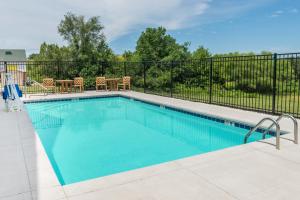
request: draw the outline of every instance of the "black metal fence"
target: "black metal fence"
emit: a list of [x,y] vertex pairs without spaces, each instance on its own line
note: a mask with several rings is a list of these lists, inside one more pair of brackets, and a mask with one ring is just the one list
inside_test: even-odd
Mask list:
[[217,56],[198,60],[159,62],[101,62],[91,65],[83,63],[63,61],[59,62],[32,61],[22,62],[0,62],[1,82],[3,87],[3,73],[6,71],[11,72],[25,93],[41,93],[42,90],[38,83],[42,83],[42,80],[47,77],[57,79],[72,79],[78,76],[84,77],[86,89],[95,89],[95,77],[99,76],[112,77],[121,77],[126,75],[132,77],[132,89],[136,91],[188,100],[201,102],[276,114],[288,113],[300,118],[300,53],[290,53],[288,54],[258,55],[248,56],[222,57]]

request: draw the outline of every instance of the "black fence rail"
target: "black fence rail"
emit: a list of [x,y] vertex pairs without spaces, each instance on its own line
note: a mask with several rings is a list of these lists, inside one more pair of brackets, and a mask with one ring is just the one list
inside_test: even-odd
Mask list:
[[40,86],[45,78],[52,78],[56,80],[63,79],[72,79],[79,76],[84,78],[85,84],[85,88],[91,90],[95,90],[95,78],[98,76],[113,77],[132,76],[132,89],[136,91],[194,101],[226,106],[275,114],[288,113],[300,118],[300,53],[290,53],[288,54],[259,55],[247,56],[223,57],[214,56],[214,57],[197,60],[160,62],[100,62],[93,64],[79,63],[81,62],[56,61],[0,62],[1,82],[1,87],[3,87],[4,81],[4,72],[11,72],[15,80],[20,86],[25,93],[42,93],[44,89]]

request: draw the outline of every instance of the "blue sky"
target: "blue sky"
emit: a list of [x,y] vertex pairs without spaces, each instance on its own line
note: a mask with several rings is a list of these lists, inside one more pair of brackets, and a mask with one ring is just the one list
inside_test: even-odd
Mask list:
[[[283,1],[275,0],[274,1],[258,2],[256,6],[250,7],[245,9],[245,12],[238,12],[223,18],[218,16],[217,17],[207,16],[208,22],[199,22],[199,24],[188,28],[167,31],[175,38],[181,43],[187,41],[191,42],[190,50],[194,50],[200,45],[210,49],[211,52],[216,53],[222,53],[238,51],[247,52],[251,51],[259,53],[264,50],[276,52],[300,52],[300,1],[287,0]],[[129,34],[112,41],[111,44],[112,48],[117,51],[125,49],[129,49],[133,50],[135,47],[135,43],[141,31],[137,31]],[[210,6],[220,6],[216,0],[215,4]],[[203,20],[203,16],[199,16],[199,21]],[[209,9],[207,11],[209,14]]]
[[138,36],[147,27],[165,26],[170,34],[181,43],[186,41],[191,42],[191,50],[203,45],[214,53],[223,53],[235,51],[248,52],[250,51],[260,53],[263,49],[275,52],[300,52],[300,0],[162,0],[84,0],[9,0],[0,0],[0,7],[5,8],[0,11],[0,22],[1,26],[0,37],[0,48],[25,48],[28,54],[38,51],[41,42],[53,43],[64,45],[65,43],[57,32],[57,26],[65,13],[69,11],[78,14],[88,16],[100,16],[105,27],[104,31],[110,45],[116,53],[121,53],[125,50],[134,50]]

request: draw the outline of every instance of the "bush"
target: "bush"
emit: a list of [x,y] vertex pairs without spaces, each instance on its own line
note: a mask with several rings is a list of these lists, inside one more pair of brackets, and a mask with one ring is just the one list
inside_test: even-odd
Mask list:
[[236,89],[239,90],[246,92],[256,92],[256,86],[248,80],[243,80],[245,81],[239,82],[236,84]]
[[229,81],[231,82],[226,82],[224,86],[225,89],[228,90],[234,90],[235,88],[235,81]]
[[[260,79],[255,82],[257,83],[253,83],[253,81],[247,80],[245,80],[236,84],[236,89],[246,92],[253,93],[261,93],[268,94],[272,93],[272,84],[269,79],[266,79],[262,80]],[[229,87],[228,85],[227,87]]]
[[170,87],[170,77],[169,73],[167,73],[156,66],[153,66],[149,68],[146,73],[146,84],[147,88],[155,90],[160,89],[166,89]]
[[80,71],[80,76],[84,78],[84,85],[86,89],[91,89],[95,88],[95,79],[98,74],[98,67],[94,65],[91,66],[82,68],[81,73]]
[[268,94],[272,93],[272,88],[273,90],[272,84],[269,82],[259,80],[256,84],[256,92],[261,93],[266,93]]

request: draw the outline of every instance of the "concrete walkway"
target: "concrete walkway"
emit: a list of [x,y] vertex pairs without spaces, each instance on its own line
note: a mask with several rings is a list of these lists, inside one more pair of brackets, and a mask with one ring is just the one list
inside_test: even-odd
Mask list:
[[[15,113],[3,112],[4,104],[0,100],[0,200],[24,200],[35,199],[44,200],[48,199],[91,200],[100,199],[111,200],[165,200],[169,200],[222,199],[289,199],[300,199],[300,145],[296,145],[288,139],[293,139],[292,134],[285,135],[281,140],[281,150],[276,150],[274,146],[263,142],[257,142],[199,155],[157,165],[94,179],[65,186],[61,186],[58,181],[40,141],[35,132],[26,111]],[[119,92],[111,93],[94,91],[77,94],[39,96],[30,97],[30,100],[61,98],[115,94],[119,94],[185,109],[254,124],[264,117],[269,115],[212,105],[204,104],[133,92]],[[293,127],[290,121],[285,120],[280,124],[283,130],[291,132]],[[274,144],[274,138],[267,141]]]

